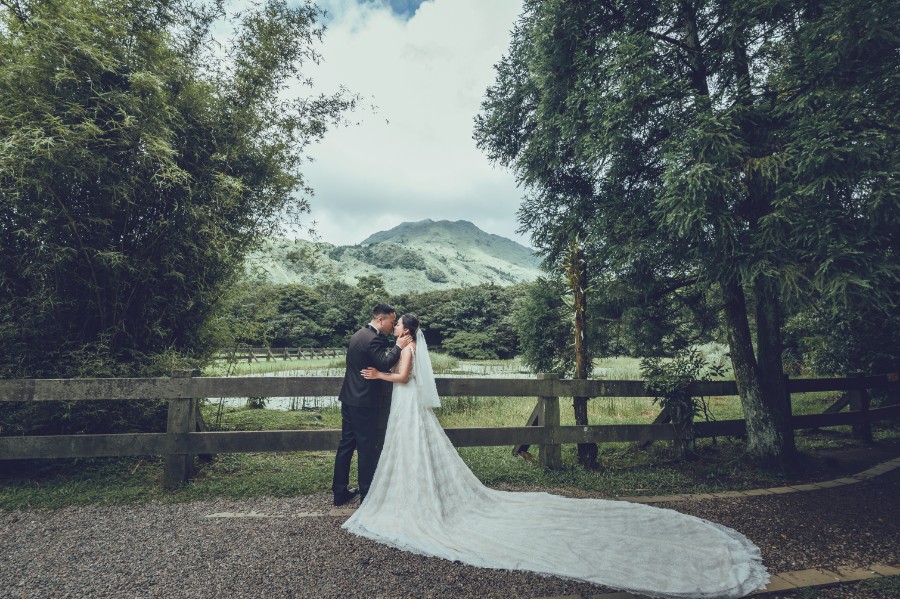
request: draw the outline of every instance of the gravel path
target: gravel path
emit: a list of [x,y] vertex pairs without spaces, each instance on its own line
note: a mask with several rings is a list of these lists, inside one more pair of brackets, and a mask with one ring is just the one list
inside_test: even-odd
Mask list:
[[[526,573],[488,570],[401,552],[349,534],[340,529],[343,518],[304,515],[328,513],[331,497],[321,494],[296,498],[104,507],[74,507],[51,511],[0,511],[0,597],[34,598],[39,597],[269,597],[524,597],[604,593],[611,589]],[[900,494],[900,469],[851,486],[802,493],[656,504],[727,525],[744,533],[757,544],[771,573],[823,566],[884,564],[900,564],[898,501]],[[206,518],[213,513],[253,511],[277,517]]]

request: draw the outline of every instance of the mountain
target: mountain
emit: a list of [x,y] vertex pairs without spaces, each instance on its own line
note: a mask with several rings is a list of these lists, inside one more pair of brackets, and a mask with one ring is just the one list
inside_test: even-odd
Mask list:
[[426,221],[403,223],[389,230],[375,233],[357,245],[343,246],[280,238],[270,238],[260,250],[248,257],[246,271],[251,278],[270,281],[277,284],[299,283],[311,285],[328,280],[339,279],[354,285],[358,277],[369,275],[381,276],[391,291],[396,293],[442,289],[481,284],[509,285],[534,279],[541,274],[538,258],[531,249],[504,237],[487,233],[467,221]]

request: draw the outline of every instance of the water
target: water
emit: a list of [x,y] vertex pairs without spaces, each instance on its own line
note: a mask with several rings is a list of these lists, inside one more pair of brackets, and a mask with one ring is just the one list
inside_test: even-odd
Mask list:
[[[304,396],[302,397],[272,397],[266,398],[265,408],[277,410],[316,410],[331,407],[337,405],[337,396]],[[322,368],[320,369],[298,369],[256,374],[240,375],[251,377],[255,376],[262,377],[343,377],[345,368]],[[219,404],[229,407],[241,407],[247,404],[247,397],[233,397],[229,398],[210,398],[210,403]]]
[[[458,360],[453,367],[442,370],[436,364],[436,378],[455,378],[459,377],[476,378],[532,378],[533,374],[526,372],[518,361],[512,360],[483,362]],[[287,410],[320,409],[332,407],[338,404],[337,396],[316,396],[312,397],[271,397],[266,399],[266,409]],[[283,377],[344,377],[344,367],[336,368],[296,369],[265,373],[242,375],[240,376]],[[247,397],[235,397],[233,398],[210,398],[210,403],[233,407],[241,407],[246,405]]]
[[[452,368],[435,362],[436,378],[534,378],[534,374],[527,371],[519,360],[471,361],[459,360],[453,362]],[[332,407],[338,405],[337,396],[318,396],[314,397],[267,397],[266,408],[277,410],[315,410]],[[320,377],[343,377],[344,367],[335,368],[295,369],[276,372],[243,375],[241,376]],[[211,403],[217,404],[221,402],[224,406],[239,407],[246,405],[247,397],[235,398],[210,398]],[[595,367],[593,373],[595,378],[603,378],[619,372],[611,368]]]

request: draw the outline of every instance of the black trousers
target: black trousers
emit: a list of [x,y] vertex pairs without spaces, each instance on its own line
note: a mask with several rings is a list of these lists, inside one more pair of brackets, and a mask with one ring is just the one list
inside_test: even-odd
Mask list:
[[351,463],[354,449],[358,456],[358,483],[361,496],[365,496],[369,489],[376,469],[378,458],[377,435],[378,407],[370,407],[352,406],[342,403],[342,435],[335,460],[332,489],[335,494],[344,493],[348,487]]

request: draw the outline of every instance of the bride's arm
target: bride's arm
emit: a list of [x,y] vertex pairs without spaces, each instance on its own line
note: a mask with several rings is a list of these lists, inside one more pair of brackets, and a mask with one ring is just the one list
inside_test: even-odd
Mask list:
[[386,373],[379,371],[374,368],[368,368],[361,371],[362,376],[367,379],[379,379],[391,382],[406,383],[409,381],[412,364],[412,349],[415,345],[413,344],[404,348],[399,361],[397,372],[393,373]]

